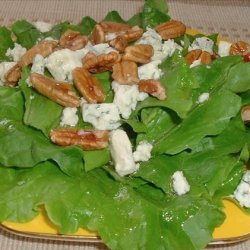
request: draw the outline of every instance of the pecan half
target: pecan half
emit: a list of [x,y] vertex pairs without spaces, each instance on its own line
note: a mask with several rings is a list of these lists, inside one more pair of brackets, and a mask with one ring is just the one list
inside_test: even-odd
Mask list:
[[174,20],[173,20],[166,22],[162,23],[154,28],[159,33],[162,38],[162,39],[166,40],[179,37],[183,35],[186,31],[186,27],[182,22]]
[[232,55],[241,55],[243,56],[250,52],[250,44],[247,43],[243,41],[237,41],[239,42],[234,43],[231,45],[229,54]]
[[70,146],[75,145],[79,146],[84,150],[92,150],[106,148],[108,145],[109,135],[108,131],[100,130],[89,130],[65,128],[59,128],[52,130],[50,133],[50,138],[52,142],[58,145],[63,146]]
[[200,56],[199,59],[201,60],[201,64],[210,64],[212,61],[212,57],[210,53],[206,51],[203,51]]
[[21,57],[19,62],[18,63],[20,67],[23,67],[28,65],[32,63],[35,56],[38,54],[43,55],[41,56],[46,57],[51,54],[56,47],[57,46],[57,42],[55,41],[49,40],[45,40],[35,45],[30,49]]
[[75,68],[73,72],[73,80],[76,87],[83,97],[90,103],[101,103],[105,101],[106,95],[102,87],[96,78],[84,68]]
[[125,49],[127,45],[127,40],[122,36],[117,36],[117,37],[113,39],[108,42],[109,45],[114,48],[120,52],[124,52]]
[[60,37],[59,44],[60,46],[64,48],[67,48],[74,51],[77,50],[84,48],[88,42],[88,37],[86,36],[81,35],[80,32],[76,31],[68,30]]
[[111,21],[102,21],[100,24],[100,25],[105,33],[112,33],[117,32],[126,31],[130,29],[131,29],[130,25],[122,23],[115,22]]
[[90,59],[84,61],[83,68],[93,73],[98,73],[112,70],[113,65],[121,60],[121,56],[117,53],[112,51],[106,54],[102,54],[98,56],[90,58]]
[[139,82],[138,73],[138,68],[136,63],[135,62],[122,60],[122,61],[115,64],[114,64],[113,68],[113,72],[112,76],[114,80],[118,81],[120,84],[124,84],[131,85]]
[[68,107],[79,107],[80,103],[79,97],[72,90],[71,85],[65,82],[60,82],[53,79],[37,73],[32,73],[30,76],[30,80],[32,84],[33,87],[41,94],[45,96],[63,106]]
[[144,30],[136,26],[135,26],[125,32],[123,35],[124,39],[125,38],[127,42],[132,42],[138,40],[142,36],[144,31],[142,31]]
[[250,124],[250,105],[245,105],[247,106],[242,107],[241,112],[241,118],[244,123],[249,124]]
[[186,62],[190,65],[195,61],[200,59],[201,60],[201,64],[207,64],[211,63],[212,59],[212,57],[210,53],[206,51],[203,51],[199,49],[195,49],[197,50],[193,50],[188,53],[185,57]]
[[82,61],[84,65],[84,62],[90,59],[92,59],[96,57],[96,55],[91,51],[90,51],[83,57]]
[[166,91],[164,87],[160,81],[158,80],[148,79],[150,80],[141,80],[139,83],[139,91],[147,93],[155,97],[160,100],[165,100],[166,98]]
[[101,25],[97,24],[96,24],[89,38],[90,38],[91,42],[94,44],[104,43],[105,41],[105,33]]
[[143,44],[139,44],[135,45],[126,47],[124,56],[123,57],[124,60],[128,60],[133,61],[139,63],[146,63],[150,62],[152,55],[153,57],[154,52],[153,48],[151,45]]
[[15,86],[21,77],[21,69],[19,65],[17,64],[12,67],[12,68],[7,71],[4,77],[6,81],[6,85]]

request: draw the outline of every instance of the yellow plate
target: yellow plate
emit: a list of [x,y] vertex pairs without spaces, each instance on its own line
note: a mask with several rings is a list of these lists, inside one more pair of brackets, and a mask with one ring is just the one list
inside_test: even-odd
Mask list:
[[[35,238],[43,238],[60,240],[64,240],[84,242],[101,242],[101,241],[96,232],[91,232],[87,230],[80,229],[73,235],[63,235],[59,234],[58,228],[51,223],[48,218],[44,210],[38,215],[38,216],[31,221],[26,223],[3,222],[1,226],[3,229],[15,234],[20,235],[27,236]],[[246,214],[238,207],[232,202],[228,200],[223,201],[225,207],[226,219],[220,227],[216,228],[213,234],[213,242],[210,244],[224,244],[233,243],[245,240],[250,239],[250,216]]]

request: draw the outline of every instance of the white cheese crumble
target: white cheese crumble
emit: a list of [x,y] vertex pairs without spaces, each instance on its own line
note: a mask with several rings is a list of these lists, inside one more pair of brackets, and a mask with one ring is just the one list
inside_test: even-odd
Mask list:
[[210,52],[208,53],[213,54],[213,50],[214,42],[210,39],[206,37],[198,37],[200,38],[196,38],[190,46],[188,50],[191,51],[197,49],[201,49],[199,50]]
[[148,27],[146,29],[147,31],[143,33],[142,37],[135,43],[138,44],[147,44],[152,46],[154,50],[154,51],[158,51],[162,50],[162,39],[161,37],[155,30]]
[[117,37],[117,33],[113,32],[114,33],[106,33],[105,36],[105,41],[109,41],[115,39]]
[[33,25],[41,32],[47,32],[51,30],[53,26],[53,24],[47,22],[41,21],[36,21],[38,22],[34,22]]
[[114,52],[118,52],[118,51],[111,47],[110,47],[108,43],[102,43],[94,45],[93,45],[90,43],[88,43],[85,47],[85,49],[92,52],[97,56],[102,54],[106,54],[113,51]]
[[121,125],[119,121],[120,117],[118,109],[116,105],[112,103],[92,104],[83,103],[82,106],[82,116],[84,121],[87,122],[91,123],[96,129],[105,130],[112,130],[117,128]]
[[151,79],[155,79],[155,80],[159,79],[162,75],[163,74],[162,70],[158,68],[158,66],[161,62],[160,60],[156,60],[138,67],[138,73],[139,79],[144,80]]
[[38,54],[34,57],[31,69],[31,72],[40,74],[44,74],[45,66],[45,60],[43,56],[39,54]]
[[244,175],[240,183],[234,192],[233,197],[239,202],[242,207],[245,207],[250,208],[250,170],[248,170]]
[[133,110],[135,110],[137,103],[137,101],[141,101],[145,99],[148,95],[145,93],[140,93],[137,85],[122,85],[115,81],[112,82],[112,87],[115,93],[114,99],[113,102],[118,108],[119,112],[124,119],[128,119]]
[[190,68],[197,67],[195,66],[201,65],[201,59],[198,59],[194,61],[193,62],[190,66]]
[[224,41],[220,41],[218,44],[218,53],[220,57],[228,56],[230,51],[231,46],[232,44],[228,42]]
[[14,43],[14,47],[13,49],[9,48],[6,53],[5,55],[7,56],[15,62],[18,62],[20,59],[26,52],[27,51],[26,48],[22,47],[20,44]]
[[186,177],[184,176],[182,171],[177,171],[173,174],[172,179],[173,183],[173,188],[176,194],[180,196],[185,194],[190,191],[190,186],[187,181]]
[[88,51],[87,49],[83,49],[74,51],[67,49],[63,49],[54,52],[48,56],[45,60],[45,65],[48,69],[54,78],[59,81],[67,81],[72,82],[72,71],[77,67],[82,67],[82,58],[86,55]]
[[3,62],[1,63],[0,64],[0,79],[2,83],[5,83],[6,79],[5,80],[5,75],[10,69],[16,65],[16,62]]
[[209,93],[205,92],[206,93],[202,93],[198,98],[197,104],[198,103],[200,104],[203,103],[209,99]]
[[67,107],[63,109],[63,111],[60,124],[62,126],[71,126],[73,127],[77,125],[79,119],[77,113],[77,108],[73,107],[74,108],[68,107]]
[[131,143],[125,131],[121,130],[122,129],[118,129],[113,131],[110,133],[110,147],[111,155],[115,165],[115,169],[117,173],[121,176],[124,176],[132,173],[136,171],[137,170],[137,166],[135,163],[133,158],[132,147]]
[[149,142],[145,141],[141,141],[137,146],[136,149],[137,150],[133,152],[133,157],[135,162],[137,162],[144,161],[142,162],[148,161],[151,157],[151,153],[153,146]]
[[163,43],[162,48],[162,53],[163,53],[165,57],[169,57],[172,56],[176,49],[180,50],[181,52],[182,48],[179,44],[175,43],[173,39],[169,39]]

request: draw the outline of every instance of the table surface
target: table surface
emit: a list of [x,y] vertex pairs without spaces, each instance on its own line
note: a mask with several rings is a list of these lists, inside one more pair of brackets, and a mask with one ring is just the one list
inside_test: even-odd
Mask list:
[[[75,23],[79,22],[84,15],[90,15],[97,20],[101,20],[108,11],[112,9],[118,10],[126,20],[132,15],[140,10],[143,4],[143,0],[70,0],[10,0],[0,0],[0,24],[8,25],[19,19],[26,19],[30,21],[34,21],[41,20],[54,23],[65,20]],[[242,40],[250,42],[250,0],[169,0],[169,7],[171,18],[183,21],[187,26],[195,28],[207,33],[219,33],[223,36],[233,41]],[[22,237],[0,230],[0,250],[81,250],[103,250],[108,249],[102,244],[89,244],[83,243],[33,239]],[[236,244],[215,246],[207,247],[211,250],[250,250],[250,240]]]

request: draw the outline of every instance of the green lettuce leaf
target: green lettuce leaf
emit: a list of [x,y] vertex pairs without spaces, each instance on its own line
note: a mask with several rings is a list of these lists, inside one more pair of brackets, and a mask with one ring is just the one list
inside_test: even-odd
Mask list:
[[210,99],[192,111],[187,118],[182,121],[179,125],[169,132],[155,139],[154,148],[154,154],[162,154],[160,153],[174,154],[178,153],[186,149],[191,148],[196,144],[204,137],[208,135],[216,135],[222,132],[232,117],[236,116],[241,106],[241,98],[229,91],[225,90],[221,90],[214,93],[214,95],[209,97]]
[[165,100],[161,101],[155,98],[151,97],[148,98],[144,101],[138,104],[136,110],[138,111],[144,108],[149,107],[156,107],[154,106],[170,108],[175,111],[181,118],[185,117],[191,108],[193,104],[192,95],[192,89],[197,87],[192,75],[191,71],[189,67],[179,53],[175,53],[174,56],[168,59],[160,65],[160,67],[164,73],[160,80],[163,84],[166,89],[167,94],[167,98]]
[[126,23],[125,19],[124,21],[123,19],[117,11],[113,10],[113,11],[108,12],[104,19],[104,21],[111,21],[121,23]]
[[8,49],[14,47],[14,42],[12,41],[10,29],[9,31],[6,27],[2,26],[1,28],[0,26],[0,61],[4,61],[8,60],[8,57],[5,55]]
[[145,0],[144,9],[143,7],[142,16],[142,26],[145,31],[147,27],[151,27],[152,28],[158,25],[159,24],[170,20],[170,18],[165,11],[167,9],[166,4],[163,3],[166,1],[161,0],[159,1]]
[[16,21],[12,26],[12,31],[15,35],[18,43],[27,49],[29,49],[34,45],[35,45],[38,39],[39,38],[43,35],[42,34],[38,29],[36,29],[34,25],[30,23],[25,20],[18,20],[20,21]]
[[[181,197],[174,197],[169,201],[161,191],[144,184],[137,190],[113,180],[101,169],[80,175],[78,179],[66,176],[50,162],[45,162],[29,170],[20,170],[0,168],[0,177],[5,185],[0,185],[0,220],[20,221],[24,222],[33,218],[39,210],[40,206],[44,206],[51,221],[58,226],[62,233],[73,233],[80,227],[97,230],[101,237],[111,249],[165,249],[177,249],[182,248],[184,243],[189,249],[203,249],[210,240],[213,228],[221,223],[225,217],[221,211],[212,203],[203,197],[189,195]],[[190,226],[195,229],[190,231]],[[202,230],[198,230],[202,226]]]

